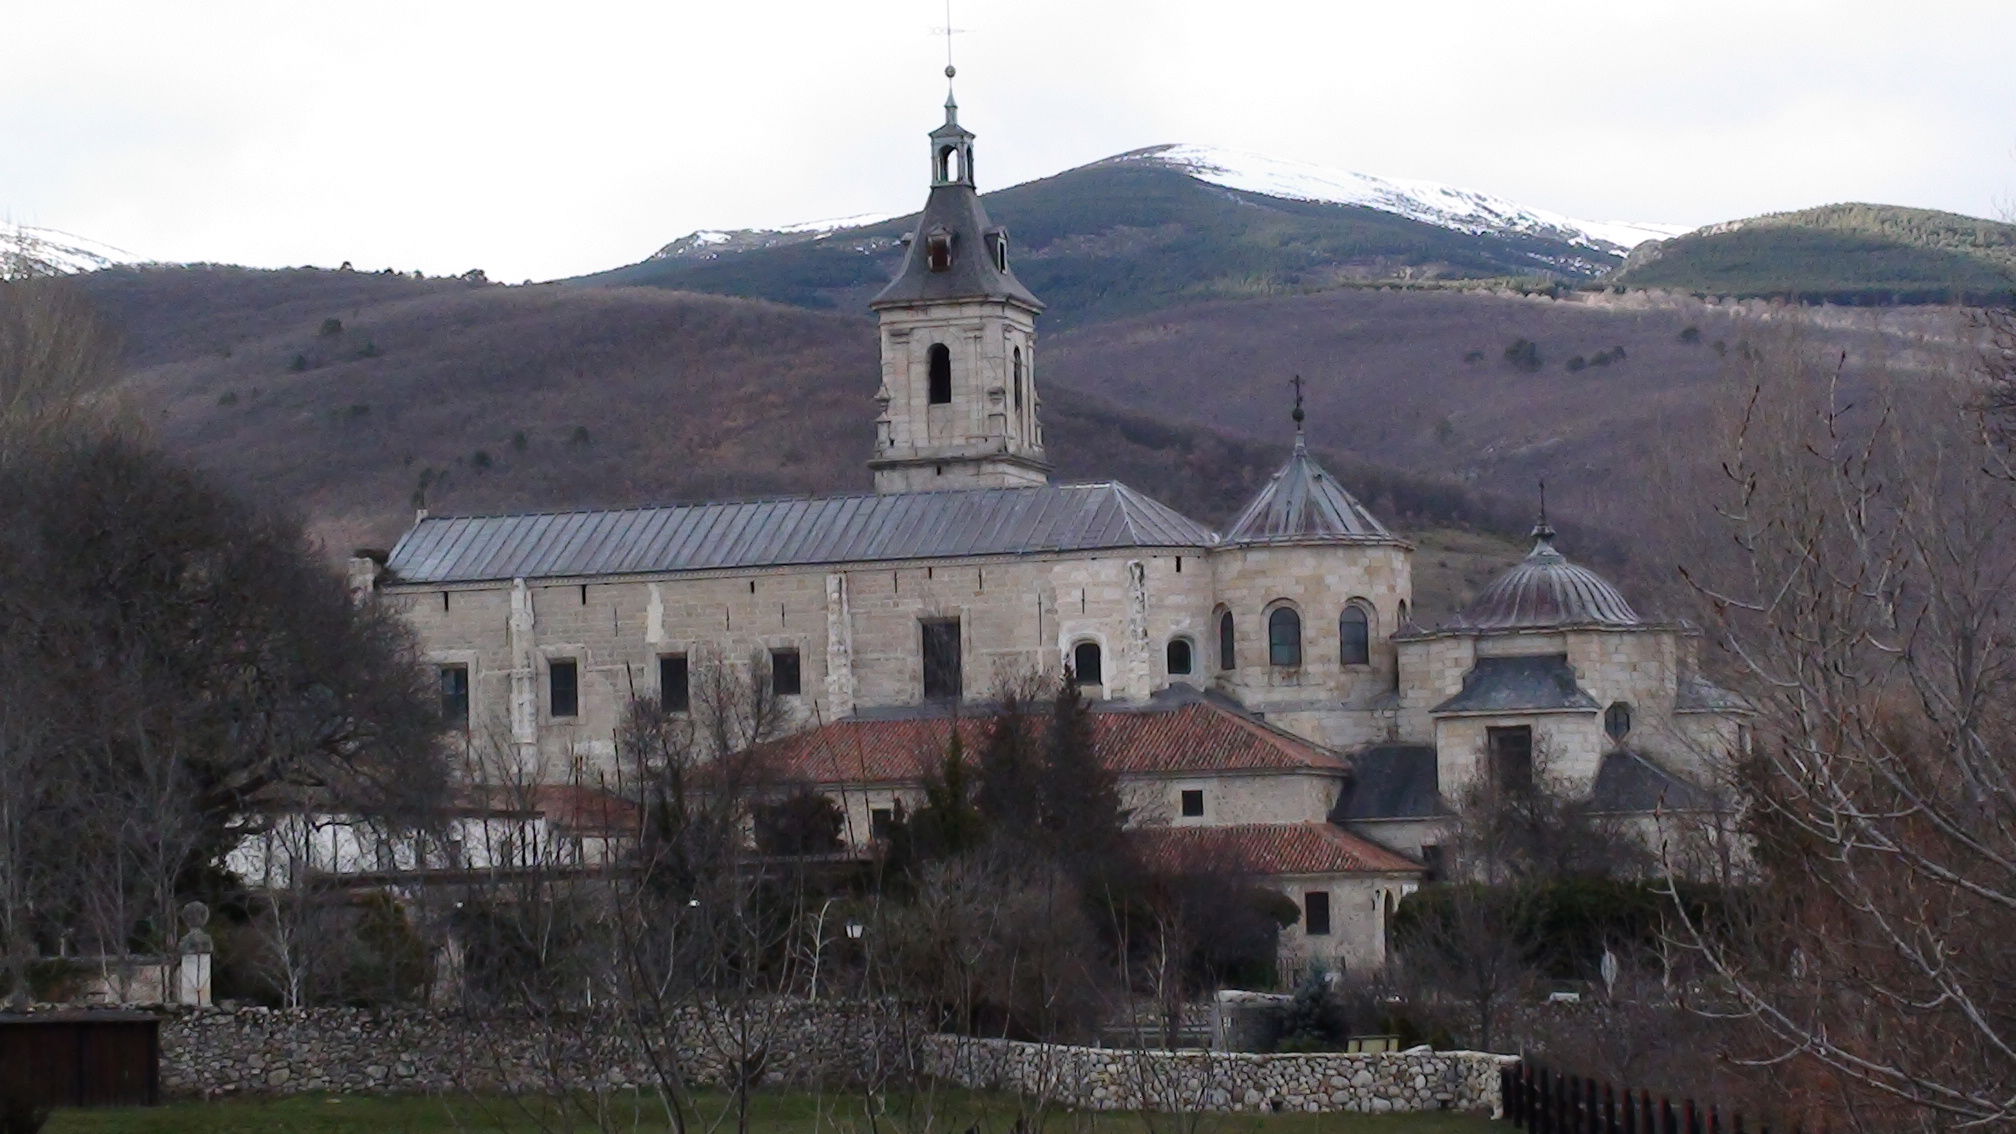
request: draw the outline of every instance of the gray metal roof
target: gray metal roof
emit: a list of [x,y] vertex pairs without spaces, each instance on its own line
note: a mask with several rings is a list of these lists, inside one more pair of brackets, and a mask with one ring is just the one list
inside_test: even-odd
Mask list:
[[1410,744],[1383,744],[1369,747],[1351,757],[1352,776],[1330,817],[1333,822],[1346,823],[1371,820],[1429,818],[1449,813],[1439,793],[1437,751],[1432,745]]
[[1620,749],[1609,752],[1603,758],[1591,791],[1590,803],[1593,810],[1603,813],[1651,812],[1658,809],[1692,811],[1715,810],[1720,803],[1716,793],[1679,777],[1640,753]]
[[792,498],[615,510],[423,518],[399,540],[387,561],[392,583],[433,583],[650,573],[755,567],[1146,547],[1210,547],[1214,532],[1118,482],[1012,488]]
[[1581,688],[1564,654],[1477,658],[1465,676],[1462,690],[1430,711],[1437,714],[1570,710],[1595,710],[1599,707],[1593,697]]
[[1752,707],[1740,696],[1697,674],[1682,674],[1676,693],[1676,711],[1689,712],[1738,712],[1747,710]]
[[[962,163],[955,180],[934,182],[897,276],[871,301],[870,308],[911,303],[974,298],[1011,300],[1039,312],[1043,305],[1009,270],[996,264],[986,241],[991,232],[1006,242],[1007,232],[991,223],[974,186],[970,165]],[[948,94],[945,123],[931,133],[934,152],[941,144],[955,146],[970,163],[972,134],[957,124],[956,105]],[[927,259],[927,239],[937,230],[950,238],[951,263],[943,270],[932,271]]]
[[1572,563],[1553,546],[1554,531],[1543,524],[1535,530],[1536,544],[1527,557],[1487,585],[1473,600],[1441,627],[1448,630],[1475,631],[1559,628],[1577,626],[1638,627],[1646,624],[1614,585],[1587,568]]
[[1298,428],[1290,458],[1237,517],[1224,539],[1229,544],[1300,543],[1308,542],[1399,543],[1397,539],[1313,459]]

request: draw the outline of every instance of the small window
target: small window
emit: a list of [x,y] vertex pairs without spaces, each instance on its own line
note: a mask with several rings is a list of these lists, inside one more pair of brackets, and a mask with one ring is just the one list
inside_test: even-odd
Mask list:
[[1024,399],[1024,367],[1022,349],[1018,346],[1013,349],[1012,356],[1013,397],[1014,408],[1019,412],[1023,409]]
[[549,715],[553,718],[569,718],[577,716],[579,711],[579,674],[578,663],[573,659],[558,660],[549,661]]
[[1094,686],[1103,684],[1102,660],[1099,645],[1090,641],[1077,644],[1073,651],[1073,671],[1077,685],[1082,686]]
[[1304,900],[1304,917],[1305,931],[1308,936],[1328,936],[1331,932],[1330,894],[1326,891],[1305,891]]
[[949,233],[935,232],[926,237],[926,256],[928,269],[933,272],[943,272],[949,270],[951,263],[951,237]]
[[1187,676],[1193,672],[1193,649],[1190,641],[1185,638],[1175,638],[1168,643],[1166,651],[1166,671],[1172,676]]
[[923,676],[923,697],[928,700],[957,700],[962,694],[961,625],[959,619],[933,619],[921,621],[921,633]]
[[1180,792],[1180,812],[1182,817],[1189,818],[1201,818],[1204,814],[1204,791],[1200,789],[1187,789]]
[[1279,606],[1268,615],[1269,664],[1278,667],[1299,667],[1302,663],[1301,625],[1299,615],[1293,608]]
[[1369,652],[1370,638],[1369,618],[1364,607],[1355,604],[1345,607],[1339,618],[1340,663],[1344,665],[1367,665],[1370,660]]
[[690,676],[688,658],[682,654],[660,656],[659,664],[660,704],[664,710],[672,712],[684,712],[690,710]]
[[1528,726],[1486,728],[1492,783],[1501,790],[1523,794],[1531,791],[1534,783],[1532,727]]
[[870,836],[872,840],[885,841],[892,836],[894,828],[894,812],[892,808],[871,808],[870,813]]
[[1611,704],[1605,711],[1604,720],[1605,732],[1613,743],[1621,743],[1631,730],[1632,724],[1632,709],[1627,703],[1619,701]]
[[1221,614],[1218,624],[1218,665],[1221,670],[1233,670],[1236,665],[1235,636],[1234,618],[1231,612],[1227,611]]
[[933,343],[927,352],[928,374],[928,399],[930,404],[949,404],[952,400],[952,368],[949,348],[943,343]]
[[993,246],[995,265],[998,271],[1006,272],[1008,265],[1008,242],[1006,232],[995,234]]
[[773,693],[780,696],[799,696],[802,689],[800,654],[796,648],[777,648],[770,651],[771,676]]
[[470,700],[469,687],[469,671],[466,665],[444,665],[439,668],[439,703],[442,722],[447,728],[467,730],[469,723]]

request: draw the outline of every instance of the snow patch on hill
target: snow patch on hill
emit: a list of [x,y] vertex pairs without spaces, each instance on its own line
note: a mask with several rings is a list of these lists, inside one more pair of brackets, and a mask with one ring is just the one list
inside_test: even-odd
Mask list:
[[137,260],[135,255],[123,249],[55,229],[0,221],[0,276],[63,274],[87,272]]
[[877,224],[903,214],[891,213],[867,213],[803,222],[769,228],[730,230],[698,230],[667,244],[653,254],[652,259],[714,259],[725,253],[738,253],[786,244],[791,244],[823,239],[838,231]]
[[1512,233],[1548,236],[1620,254],[1645,241],[1671,237],[1690,230],[1689,226],[1625,221],[1591,221],[1522,206],[1499,197],[1422,180],[1384,178],[1232,149],[1177,143],[1134,151],[1109,160],[1145,162],[1171,167],[1212,185],[1279,198],[1367,207],[1470,234]]

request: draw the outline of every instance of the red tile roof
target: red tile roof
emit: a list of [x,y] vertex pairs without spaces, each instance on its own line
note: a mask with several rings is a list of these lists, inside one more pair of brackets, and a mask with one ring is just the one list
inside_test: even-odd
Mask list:
[[1143,827],[1128,832],[1151,863],[1169,867],[1199,867],[1258,875],[1312,875],[1369,872],[1424,872],[1424,866],[1328,822],[1289,823],[1218,826]]
[[466,812],[479,815],[542,816],[555,828],[568,833],[590,836],[620,836],[637,834],[641,829],[641,810],[636,803],[603,789],[577,784],[539,784],[520,787],[478,787],[465,792],[459,804]]
[[[1189,703],[1166,709],[1094,712],[1091,717],[1096,745],[1106,766],[1121,775],[1196,772],[1298,771],[1343,772],[1349,765],[1338,754],[1230,710],[1210,703]],[[977,717],[882,720],[847,719],[780,740],[764,759],[783,778],[819,784],[903,783],[919,781],[942,760],[955,726],[969,755],[978,752],[993,718]]]

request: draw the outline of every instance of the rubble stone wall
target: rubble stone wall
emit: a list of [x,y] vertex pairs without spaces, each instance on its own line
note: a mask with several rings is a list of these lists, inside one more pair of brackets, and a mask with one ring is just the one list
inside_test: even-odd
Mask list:
[[1105,1049],[933,1035],[923,1039],[921,1068],[926,1074],[967,1087],[1032,1094],[1073,1108],[1180,1112],[1348,1112],[1375,1113],[1450,1110],[1499,1114],[1501,1104],[1499,1071],[1516,1057],[1470,1052],[1259,1054],[1197,1050],[1170,1051]]
[[912,1074],[920,1023],[892,1006],[874,1002],[758,1001],[734,1010],[689,1004],[646,1047],[631,1020],[611,1011],[548,1015],[482,1015],[412,1009],[378,1010],[341,1008],[197,1010],[168,1015],[161,1028],[161,1076],[167,1094],[204,1097],[233,1094],[388,1093],[619,1088],[656,1083],[651,1055],[676,1055],[681,1072],[693,1082],[718,1085],[746,1066],[759,1083],[875,1085]]

